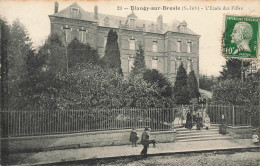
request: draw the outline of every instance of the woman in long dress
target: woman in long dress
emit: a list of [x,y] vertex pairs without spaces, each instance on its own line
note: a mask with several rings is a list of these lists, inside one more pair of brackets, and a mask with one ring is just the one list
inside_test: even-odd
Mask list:
[[201,126],[202,122],[202,118],[201,118],[199,113],[198,112],[196,119],[196,124],[197,130],[200,130],[202,125]]
[[192,127],[192,117],[190,112],[189,110],[187,114],[186,121],[185,128],[191,129]]

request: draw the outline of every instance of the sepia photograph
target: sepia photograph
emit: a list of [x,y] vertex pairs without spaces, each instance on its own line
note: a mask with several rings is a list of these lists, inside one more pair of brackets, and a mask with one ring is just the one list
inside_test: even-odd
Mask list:
[[260,0],[165,0],[161,1],[151,0],[32,0],[0,0],[0,81],[0,140],[0,165],[6,166],[13,165],[43,165],[118,166],[255,166],[260,165],[260,40]]

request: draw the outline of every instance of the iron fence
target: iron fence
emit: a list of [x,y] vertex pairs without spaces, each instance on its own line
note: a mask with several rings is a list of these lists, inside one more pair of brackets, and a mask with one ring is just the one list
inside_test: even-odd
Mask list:
[[233,106],[215,105],[208,105],[207,108],[207,112],[209,115],[212,124],[213,123],[222,123],[223,118],[224,120],[224,122],[228,125],[233,126],[250,125],[255,126],[259,125],[259,114],[260,106]]
[[149,127],[153,130],[167,130],[171,128],[171,125],[174,119],[174,109],[170,108],[157,108],[145,109],[132,108],[128,109],[99,109],[77,110],[66,110],[44,111],[26,111],[22,110],[10,111],[2,111],[2,116],[4,116],[6,127],[8,131],[8,136],[12,137],[19,136],[46,135],[52,134],[71,133],[94,131],[105,130],[112,130],[132,128],[140,128]]

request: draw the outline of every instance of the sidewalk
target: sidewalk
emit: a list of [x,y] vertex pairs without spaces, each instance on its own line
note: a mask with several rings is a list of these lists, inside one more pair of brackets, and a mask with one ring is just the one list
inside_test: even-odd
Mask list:
[[[139,156],[142,149],[142,145],[138,143],[138,147],[131,147],[131,145],[117,146],[94,147],[90,148],[71,149],[63,150],[58,150],[42,152],[31,154],[32,155],[19,153],[10,155],[10,160],[12,160],[12,157],[19,158],[24,158],[23,160],[12,164],[19,165],[33,165],[53,163],[71,161],[93,159],[104,158],[130,156]],[[260,147],[251,143],[251,139],[233,139],[229,140],[217,140],[201,141],[185,142],[163,143],[159,143],[155,149],[150,144],[150,148],[148,150],[148,154],[152,155],[171,154],[197,152],[206,152],[231,149],[236,150],[246,149],[251,148],[255,148]]]

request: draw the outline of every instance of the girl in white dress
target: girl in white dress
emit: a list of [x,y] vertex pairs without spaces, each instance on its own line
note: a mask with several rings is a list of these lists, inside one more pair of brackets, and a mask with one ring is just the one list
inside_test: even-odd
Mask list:
[[208,115],[206,115],[205,120],[205,125],[207,131],[210,127],[210,119]]

